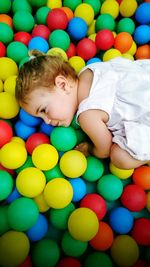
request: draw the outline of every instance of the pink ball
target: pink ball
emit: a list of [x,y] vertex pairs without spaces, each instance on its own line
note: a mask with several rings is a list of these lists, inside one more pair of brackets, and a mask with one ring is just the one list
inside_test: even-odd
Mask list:
[[78,43],[76,48],[77,54],[77,55],[81,57],[85,60],[88,60],[92,58],[96,55],[97,51],[96,45],[94,41],[88,38],[85,38],[81,39]]
[[16,41],[21,42],[27,46],[28,46],[28,44],[32,37],[30,36],[32,35],[27,32],[20,31],[20,32],[15,33],[14,36],[14,41]]
[[68,49],[67,49],[66,53],[68,57],[68,58],[72,57],[76,55],[76,48],[75,44],[71,42]]
[[7,143],[10,142],[13,135],[12,127],[5,121],[4,120],[0,120],[0,148]]
[[121,203],[127,208],[131,211],[137,212],[138,211],[142,210],[145,206],[147,201],[147,197],[145,192],[144,189],[139,186],[134,184],[130,184],[125,187],[123,192],[121,196]]
[[6,49],[5,45],[1,42],[0,43],[0,57],[5,57],[6,53]]
[[68,18],[66,14],[62,9],[58,8],[56,8],[52,9],[48,14],[47,17],[46,22],[48,26],[51,31],[53,30],[60,29],[65,30],[67,26],[68,22]]
[[40,24],[40,25],[35,26],[33,29],[31,34],[33,38],[34,37],[39,36],[47,40],[48,40],[50,33],[50,29],[45,25]]
[[96,214],[99,220],[100,220],[105,216],[107,209],[106,203],[105,201],[99,194],[95,193],[90,193],[86,195],[85,196],[81,201],[80,203],[80,207],[85,207],[90,209],[94,211]]
[[111,48],[113,46],[114,42],[114,37],[113,33],[109,30],[108,29],[105,29],[98,31],[96,35],[95,42],[98,49],[103,50],[107,50]]
[[36,147],[41,144],[50,144],[50,140],[48,136],[46,134],[37,132],[35,133],[34,133],[27,138],[25,145],[27,150],[30,155],[31,155],[35,147]]
[[135,220],[132,230],[131,235],[135,240],[136,241],[138,245],[143,245],[150,246],[150,219],[143,218],[139,218]]

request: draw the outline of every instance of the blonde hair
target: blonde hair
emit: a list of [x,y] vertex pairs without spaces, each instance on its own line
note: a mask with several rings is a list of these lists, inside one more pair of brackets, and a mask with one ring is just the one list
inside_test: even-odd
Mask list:
[[31,50],[29,56],[30,54],[30,58],[28,62],[24,63],[24,65],[20,68],[18,76],[16,82],[15,95],[18,101],[26,103],[28,96],[28,94],[36,88],[40,86],[42,86],[48,88],[53,88],[55,84],[55,80],[56,76],[61,75],[65,76],[66,78],[68,77],[76,81],[77,77],[75,70],[70,66],[68,62],[64,60],[61,56],[57,56],[47,55],[40,52],[36,50]]

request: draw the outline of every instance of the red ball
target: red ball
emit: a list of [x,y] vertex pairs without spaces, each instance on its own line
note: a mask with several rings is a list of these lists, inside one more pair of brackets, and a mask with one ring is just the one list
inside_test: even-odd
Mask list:
[[131,233],[131,236],[134,238],[138,245],[141,245],[150,246],[150,219],[143,218],[139,218],[135,220]]
[[14,176],[15,174],[15,170],[10,169],[6,168],[0,164],[0,170],[3,170],[7,172],[11,175]]
[[96,45],[94,41],[88,38],[85,38],[81,39],[78,43],[76,49],[78,57],[79,56],[85,60],[89,60],[90,59],[96,55],[97,51]]
[[125,187],[121,196],[121,203],[127,208],[131,211],[132,211],[136,212],[141,210],[146,206],[147,198],[146,191],[145,193],[144,189],[139,186],[134,184],[130,184]]
[[48,40],[50,33],[50,29],[45,25],[40,24],[40,25],[35,26],[33,29],[31,34],[33,38],[34,37],[39,36],[47,40]]
[[31,155],[35,147],[36,147],[41,144],[50,144],[50,140],[48,136],[47,135],[43,133],[37,133],[39,132],[35,133],[34,133],[27,138],[25,145],[27,150],[30,155]]
[[66,53],[68,57],[69,58],[70,58],[76,55],[76,48],[75,44],[71,42],[68,49],[67,49]]
[[140,260],[140,259],[133,265],[131,266],[134,267],[149,267],[149,263],[143,260]]
[[30,257],[28,255],[24,262],[18,265],[18,267],[32,267],[32,262]]
[[90,193],[88,194],[82,199],[80,203],[80,207],[85,207],[90,209],[94,211],[96,214],[99,220],[100,220],[105,216],[107,209],[105,200],[98,194],[94,193]]
[[109,30],[108,29],[105,29],[98,31],[96,35],[95,42],[98,49],[103,50],[107,50],[111,48],[113,46],[114,42],[114,37],[113,33]]
[[55,8],[53,9],[48,13],[47,17],[46,22],[48,26],[51,31],[53,30],[60,29],[65,30],[67,26],[68,22],[68,18],[65,12],[60,8]]
[[0,41],[0,57],[5,57],[6,53],[6,48],[4,44]]
[[82,266],[79,260],[75,258],[71,257],[64,257],[66,258],[62,258],[57,265],[57,267],[82,267]]
[[21,42],[27,46],[28,46],[28,44],[32,37],[31,34],[30,34],[27,32],[20,31],[20,32],[15,33],[14,36],[14,41],[16,41]]
[[7,143],[10,142],[13,135],[13,131],[11,126],[5,121],[4,120],[0,120],[0,147],[1,147]]

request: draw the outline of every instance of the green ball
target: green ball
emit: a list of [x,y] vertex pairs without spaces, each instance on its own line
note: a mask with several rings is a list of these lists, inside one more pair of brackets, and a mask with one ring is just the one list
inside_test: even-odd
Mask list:
[[72,11],[74,11],[78,5],[82,3],[82,0],[74,0],[72,1],[68,0],[64,0],[63,2],[63,6],[69,7]]
[[50,34],[49,39],[49,41],[48,39],[51,48],[53,47],[57,47],[63,49],[65,51],[69,48],[70,42],[70,38],[67,32],[63,30],[59,29],[58,29],[56,30],[55,30]]
[[38,218],[39,214],[38,206],[36,204],[32,199],[25,197],[21,197],[17,199],[16,199],[12,202],[8,208],[8,220],[11,228],[17,231],[25,231],[32,227],[36,222]]
[[2,170],[0,170],[0,201],[4,200],[5,199],[9,196],[13,189],[13,179],[11,175],[6,171]]
[[100,13],[101,2],[98,0],[83,0],[83,4],[84,3],[91,5],[94,11],[94,13],[96,16],[99,12]]
[[88,242],[85,242],[74,239],[69,233],[70,232],[66,231],[63,236],[62,238],[62,242],[61,243],[62,249],[66,255],[74,257],[79,257],[84,254],[87,249],[88,246]]
[[28,1],[26,0],[20,0],[22,1],[18,0],[14,0],[12,3],[12,9],[13,13],[17,13],[15,12],[23,10],[21,11],[27,11],[31,13],[32,13],[32,8]]
[[70,150],[75,146],[77,142],[77,138],[75,130],[70,126],[69,127],[65,127],[61,126],[62,127],[54,127],[54,128],[51,133],[50,137],[51,143],[58,151],[62,151],[64,152]]
[[0,14],[6,13],[10,13],[9,12],[11,8],[11,0],[0,0]]
[[109,256],[109,255],[104,252],[94,252],[86,256],[84,264],[85,267],[105,267],[103,266],[108,267],[113,267],[113,264]]
[[59,259],[60,255],[60,251],[58,246],[56,242],[53,240],[46,238],[44,238],[35,244],[32,250],[32,255],[33,265],[39,267],[52,267],[56,266],[57,263]]
[[123,32],[127,32],[131,34],[131,36],[134,32],[135,28],[135,24],[133,20],[134,19],[128,18],[122,18],[121,20],[120,18],[120,22],[119,20],[116,28],[117,33]]
[[21,42],[15,41],[13,42],[11,42],[7,47],[7,56],[13,60],[14,60],[18,65],[20,61],[24,58],[28,56],[28,49],[26,45]]
[[1,22],[0,23],[0,41],[7,45],[8,44],[13,40],[14,33],[13,32],[13,31],[9,25],[5,23]]
[[92,182],[96,181],[103,175],[104,171],[104,166],[101,160],[93,156],[88,156],[87,159],[87,166],[86,170],[83,175],[82,175],[85,180]]
[[0,209],[0,235],[2,235],[10,229],[10,227],[8,221],[7,210],[8,212],[8,206],[4,205],[6,206],[1,206]]
[[30,32],[33,28],[35,24],[34,18],[33,17],[31,13],[30,12],[21,10],[22,11],[18,11],[14,14],[13,18],[13,22],[14,28],[18,31],[23,31]]
[[48,7],[46,6],[43,7],[39,8],[36,12],[35,17],[37,21],[38,24],[42,24],[46,25],[47,24],[46,21],[48,13],[52,10]]
[[64,178],[65,178],[64,174],[62,173],[58,164],[56,165],[55,166],[55,167],[49,170],[45,171],[44,170],[44,174],[46,178],[46,183],[55,178],[61,178],[59,177]]
[[77,144],[80,144],[82,142],[87,141],[87,135],[85,134],[86,133],[81,130],[83,129],[79,129],[75,130],[76,132],[77,140]]
[[60,209],[55,209],[51,208],[49,212],[49,219],[53,226],[58,229],[63,230],[67,229],[68,223],[68,219],[70,215],[75,209],[75,207],[73,203],[70,203],[69,205],[64,208]]
[[121,196],[123,189],[123,185],[121,181],[117,176],[111,174],[107,174],[103,176],[102,176],[99,180],[97,184],[97,191],[104,199],[109,201],[113,201],[117,199]]
[[32,161],[32,157],[28,155],[26,160],[24,164],[20,167],[16,169],[16,173],[19,174],[20,172],[21,171],[26,168],[33,167],[34,167],[34,165]]
[[102,14],[98,16],[95,23],[95,29],[97,33],[100,30],[104,29],[108,29],[112,31],[115,29],[115,23],[116,25],[114,18],[109,14]]
[[20,62],[19,63],[19,69],[27,62],[28,62],[30,57],[29,56],[25,56],[27,57],[22,58]]
[[40,7],[46,5],[47,1],[48,0],[28,0],[28,1],[32,6],[36,7]]
[[70,126],[74,128],[75,129],[80,129],[80,125],[79,125],[76,120],[76,116],[75,114],[71,122]]

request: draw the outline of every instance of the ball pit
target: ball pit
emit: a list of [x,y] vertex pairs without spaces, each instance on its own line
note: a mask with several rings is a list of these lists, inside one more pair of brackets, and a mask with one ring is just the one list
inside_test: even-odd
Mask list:
[[0,201],[0,266],[17,267],[31,266],[42,267],[92,267],[114,267],[139,267],[150,266],[150,191],[150,164],[135,169],[125,170],[117,168],[111,163],[109,159],[101,160],[93,156],[86,157],[74,148],[79,143],[86,140],[86,136],[74,120],[69,127],[56,127],[45,124],[42,120],[27,113],[20,107],[15,97],[15,86],[19,68],[29,59],[28,50],[37,49],[47,54],[54,55],[58,54],[68,61],[78,74],[83,67],[94,62],[108,61],[118,56],[126,57],[132,60],[145,59],[150,59],[150,0],[136,0],[22,0],[0,0]]

